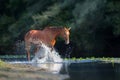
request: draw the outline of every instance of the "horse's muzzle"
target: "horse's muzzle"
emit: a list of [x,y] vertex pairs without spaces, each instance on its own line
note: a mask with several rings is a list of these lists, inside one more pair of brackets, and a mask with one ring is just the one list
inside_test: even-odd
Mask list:
[[67,44],[71,43],[68,41],[70,40],[66,41],[66,45]]

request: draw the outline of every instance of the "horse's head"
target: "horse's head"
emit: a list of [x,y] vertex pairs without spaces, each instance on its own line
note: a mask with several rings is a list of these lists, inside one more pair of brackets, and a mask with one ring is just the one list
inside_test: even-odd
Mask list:
[[63,37],[63,39],[64,39],[66,44],[69,44],[69,38],[70,32],[69,32],[71,28],[63,28],[62,32],[61,33],[61,37]]

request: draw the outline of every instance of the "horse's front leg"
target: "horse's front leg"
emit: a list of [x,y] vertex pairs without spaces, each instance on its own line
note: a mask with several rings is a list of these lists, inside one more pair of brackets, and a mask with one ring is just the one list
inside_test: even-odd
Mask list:
[[51,53],[54,49],[54,48],[52,45],[51,49]]
[[52,40],[51,45],[51,53],[54,49],[54,46],[56,42],[56,40]]

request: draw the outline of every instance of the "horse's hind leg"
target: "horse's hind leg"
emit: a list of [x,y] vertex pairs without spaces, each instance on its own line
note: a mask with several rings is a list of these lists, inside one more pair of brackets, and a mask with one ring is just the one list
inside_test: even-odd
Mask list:
[[25,49],[27,53],[27,58],[29,62],[30,60],[30,53],[31,43],[29,42],[25,42]]

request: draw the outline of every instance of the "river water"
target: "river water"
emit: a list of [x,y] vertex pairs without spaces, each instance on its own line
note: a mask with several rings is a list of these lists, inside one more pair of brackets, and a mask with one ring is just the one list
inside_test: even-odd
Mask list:
[[[40,66],[37,67],[44,68],[49,69],[49,72],[51,72],[51,74],[56,74],[63,75],[63,77],[67,75],[66,79],[63,80],[120,80],[120,64],[118,63],[102,62],[102,61],[86,60],[82,60],[75,62],[77,61],[72,61],[66,60],[68,61],[64,61],[59,63],[36,63]],[[33,66],[32,63],[33,62],[21,61],[23,62],[17,61],[16,62],[12,61],[14,62],[10,62],[8,63],[15,64],[24,64]],[[46,65],[47,67],[47,68],[45,67]]]
[[98,60],[88,60],[90,59],[82,60],[64,60],[60,57],[59,53],[55,51],[55,50],[51,52],[51,49],[47,47],[44,45],[42,45],[42,47],[40,49],[32,59],[30,62],[26,61],[11,61],[7,63],[14,64],[19,64],[17,63],[21,64],[32,65],[30,66],[38,67],[42,69],[46,69],[48,71],[52,73],[50,74],[56,74],[65,76],[67,75],[66,79],[63,80],[120,80],[120,64],[115,62],[114,63],[112,62],[106,62]]

